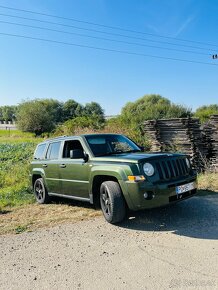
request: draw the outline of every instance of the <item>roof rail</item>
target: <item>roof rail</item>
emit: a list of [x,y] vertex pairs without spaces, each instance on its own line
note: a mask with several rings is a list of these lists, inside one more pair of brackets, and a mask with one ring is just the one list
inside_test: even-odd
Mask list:
[[54,140],[66,137],[68,137],[68,135],[62,135],[64,136],[53,137],[55,138],[51,138],[44,140],[47,141]]

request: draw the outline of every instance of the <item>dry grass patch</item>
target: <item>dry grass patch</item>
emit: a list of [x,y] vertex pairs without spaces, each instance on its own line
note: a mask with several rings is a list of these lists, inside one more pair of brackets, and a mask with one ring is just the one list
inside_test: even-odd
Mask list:
[[15,233],[20,233],[26,231],[31,231],[39,228],[50,227],[63,223],[68,222],[74,222],[84,220],[101,215],[100,211],[87,206],[85,207],[75,206],[64,204],[53,204],[43,205],[35,204],[27,205],[15,208],[5,208],[4,211],[0,212],[0,235],[4,234]]
[[200,190],[202,190],[213,191],[218,192],[218,173],[212,172],[206,172],[208,173],[200,174],[198,177],[198,186]]

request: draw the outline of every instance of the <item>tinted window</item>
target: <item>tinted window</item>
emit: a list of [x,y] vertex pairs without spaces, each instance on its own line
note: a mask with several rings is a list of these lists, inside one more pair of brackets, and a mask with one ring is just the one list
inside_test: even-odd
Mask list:
[[44,155],[44,151],[45,151],[46,144],[42,144],[38,146],[34,155],[34,158],[37,159],[43,159]]
[[59,153],[61,142],[53,142],[55,143],[51,143],[49,146],[46,157],[48,159],[58,159],[59,155]]

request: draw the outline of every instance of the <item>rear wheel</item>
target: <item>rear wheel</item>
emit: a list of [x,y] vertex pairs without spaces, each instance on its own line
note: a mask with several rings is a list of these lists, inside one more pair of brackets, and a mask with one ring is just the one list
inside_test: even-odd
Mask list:
[[38,203],[42,204],[44,203],[48,203],[50,200],[50,196],[49,196],[46,188],[43,182],[43,179],[42,178],[38,178],[34,183],[34,194]]
[[126,206],[125,201],[123,197],[121,189],[118,183],[113,181],[106,181],[101,184],[100,191],[100,203],[103,214],[105,218],[108,222],[113,224],[116,223],[120,222],[125,218],[126,212]]

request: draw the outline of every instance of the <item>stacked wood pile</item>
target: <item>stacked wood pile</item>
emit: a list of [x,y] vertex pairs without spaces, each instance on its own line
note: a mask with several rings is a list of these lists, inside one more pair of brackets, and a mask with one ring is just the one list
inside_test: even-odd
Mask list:
[[202,131],[204,140],[206,145],[205,146],[206,158],[208,161],[208,167],[213,170],[218,171],[218,115],[213,115],[212,117],[211,115],[209,122],[202,127]]
[[162,146],[160,142],[159,141],[160,139],[159,134],[159,130],[157,126],[157,121],[155,120],[149,120],[144,123],[144,131],[148,137],[151,142],[151,151],[154,152],[158,152],[162,151]]
[[[179,152],[184,153],[190,155],[195,168],[197,168],[199,172],[208,168],[208,163],[209,166],[218,167],[218,133],[217,129],[218,123],[218,116],[212,116],[210,123],[205,130],[201,128],[200,123],[198,118],[181,118],[167,119],[151,120],[144,122],[144,131],[149,138],[151,142],[151,151]],[[213,145],[213,149],[211,149],[211,142]]]

